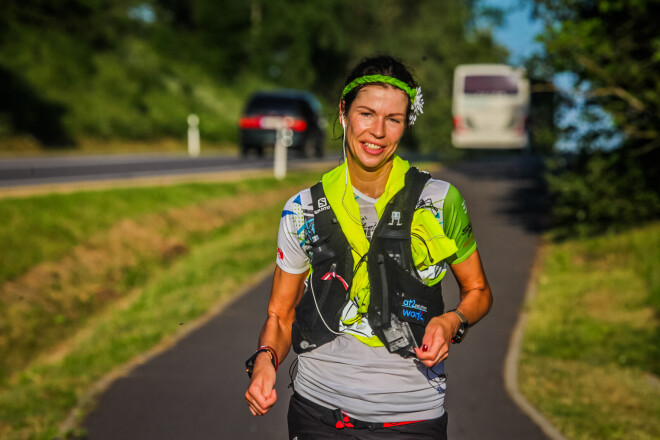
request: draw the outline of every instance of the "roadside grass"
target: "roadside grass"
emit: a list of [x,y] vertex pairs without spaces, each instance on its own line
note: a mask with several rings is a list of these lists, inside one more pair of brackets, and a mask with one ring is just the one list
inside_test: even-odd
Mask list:
[[169,208],[186,206],[208,200],[257,192],[271,187],[273,179],[253,179],[249,184],[241,182],[209,184],[194,183],[162,187],[133,188],[45,195],[21,198],[0,199],[0,216],[3,220],[0,230],[0,248],[12,251],[0,253],[0,283],[10,280],[38,263],[59,258],[86,237],[107,229],[121,219],[134,218]]
[[[31,206],[31,213],[46,220],[50,215],[72,234],[58,236],[47,244],[58,251],[50,253],[50,261],[44,261],[44,253],[26,251],[33,266],[0,285],[0,353],[4,370],[0,385],[0,439],[52,438],[61,422],[93,383],[113,369],[172,335],[240,288],[251,277],[273,261],[279,214],[285,200],[301,187],[307,186],[321,176],[317,173],[296,173],[281,182],[265,179],[227,183],[177,185],[165,188],[136,188],[0,201],[7,211],[16,210],[9,202]],[[8,224],[18,230],[29,231],[19,220]],[[45,240],[49,233],[39,228],[31,232]],[[89,209],[77,216],[76,206],[84,206]],[[29,245],[38,247],[41,241],[33,238]],[[13,235],[5,232],[3,240]]]
[[649,225],[621,234],[548,245],[540,275],[537,294],[528,306],[529,318],[523,341],[519,370],[520,390],[569,439],[660,439],[660,321],[660,221]]
[[11,439],[52,439],[57,433],[57,428],[92,384],[114,368],[151,348],[165,337],[173,335],[189,322],[202,315],[216,303],[232,295],[253,275],[273,262],[273,252],[268,251],[276,246],[277,225],[281,206],[274,206],[255,216],[247,216],[235,224],[225,228],[220,234],[197,247],[185,258],[166,268],[159,270],[145,286],[134,290],[126,301],[114,305],[101,316],[90,319],[83,333],[69,341],[66,354],[36,364],[19,373],[0,394],[1,420],[9,420],[8,426],[0,427],[0,437]]

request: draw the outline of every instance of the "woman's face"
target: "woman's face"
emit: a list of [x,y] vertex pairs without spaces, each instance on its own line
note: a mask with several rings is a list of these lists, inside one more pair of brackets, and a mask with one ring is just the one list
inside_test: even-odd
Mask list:
[[409,97],[403,90],[391,86],[375,85],[369,85],[364,87],[359,91],[348,112],[346,119],[346,137],[350,158],[356,165],[368,171],[375,171],[382,167],[393,155],[404,132],[406,113],[408,107]]

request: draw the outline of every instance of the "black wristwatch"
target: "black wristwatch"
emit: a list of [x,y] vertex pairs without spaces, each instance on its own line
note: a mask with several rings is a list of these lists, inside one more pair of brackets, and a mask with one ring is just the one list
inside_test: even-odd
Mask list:
[[457,309],[454,309],[447,312],[448,313],[453,312],[459,317],[460,323],[459,327],[455,336],[451,340],[452,343],[457,344],[461,342],[464,339],[469,327],[469,322],[461,312]]
[[272,347],[268,346],[260,346],[250,358],[245,362],[246,369],[247,375],[251,378],[255,362],[258,355],[263,352],[267,352],[276,371],[278,370],[279,364],[279,360],[276,351]]

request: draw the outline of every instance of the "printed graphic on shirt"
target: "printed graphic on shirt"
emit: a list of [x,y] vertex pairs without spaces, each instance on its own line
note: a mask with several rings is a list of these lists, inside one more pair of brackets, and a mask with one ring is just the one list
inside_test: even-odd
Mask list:
[[313,221],[313,210],[310,190],[308,189],[302,191],[287,201],[281,215],[280,226],[278,236],[278,259],[276,260],[279,267],[286,272],[294,274],[302,273],[309,269],[309,262],[311,257],[311,253],[309,245],[311,238],[315,235]]
[[416,206],[416,209],[423,208],[429,210],[439,222],[441,225],[442,221],[441,215],[442,211],[441,208],[436,207],[436,203],[438,203],[440,207],[445,198],[438,200],[434,201],[430,196],[425,198],[421,198]]
[[369,220],[367,216],[362,216],[361,219],[362,226],[365,232],[366,238],[370,241],[371,241],[375,229],[377,225],[377,221],[375,222],[369,222]]

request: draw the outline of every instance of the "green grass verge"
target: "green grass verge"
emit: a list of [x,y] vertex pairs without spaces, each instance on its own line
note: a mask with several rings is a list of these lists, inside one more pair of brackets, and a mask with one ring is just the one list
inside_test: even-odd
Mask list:
[[[146,214],[202,202],[208,200],[261,192],[276,185],[273,179],[264,178],[241,182],[208,184],[194,183],[162,187],[134,188],[46,195],[33,197],[0,199],[0,216],[3,220],[0,230],[0,249],[11,249],[11,252],[0,252],[0,284],[15,277],[38,263],[59,258],[86,237],[105,230],[121,219],[138,218]],[[291,177],[281,184],[291,184],[297,177]]]
[[[25,259],[36,265],[48,255],[53,259],[67,260],[83,241],[92,249],[94,242],[130,217],[136,225],[148,218],[165,237],[177,237],[177,245],[185,247],[185,252],[176,252],[164,259],[162,254],[140,254],[138,249],[120,247],[131,264],[121,266],[113,282],[121,292],[100,307],[87,308],[81,303],[73,303],[81,319],[64,321],[63,332],[54,331],[52,321],[37,319],[32,325],[9,323],[30,331],[17,332],[29,336],[56,337],[57,350],[53,351],[53,344],[43,347],[26,346],[32,361],[19,371],[9,371],[10,375],[0,382],[0,439],[51,439],[57,432],[58,426],[91,386],[110,371],[149,349],[164,339],[177,333],[184,326],[239,290],[245,282],[274,261],[277,228],[283,203],[298,188],[309,185],[320,177],[319,173],[292,174],[282,182],[266,179],[232,183],[179,185],[166,188],[138,188],[12,200],[22,206],[30,205],[34,214],[45,221],[49,215],[72,234],[56,236],[48,245],[51,253],[29,252]],[[193,223],[200,211],[215,211],[210,228],[190,228],[176,220],[184,214]],[[222,201],[241,200],[250,195],[258,202],[236,213],[222,208]],[[15,230],[28,231],[20,221],[11,224]],[[33,234],[44,237],[48,235],[39,227]],[[18,209],[5,202],[5,211]],[[38,247],[41,241],[33,239],[30,245]],[[273,196],[266,200],[257,199],[264,194]],[[82,278],[88,272],[73,272]]]
[[660,345],[660,223],[656,223],[622,234],[549,245],[540,274],[538,292],[532,303],[528,304],[530,315],[523,342],[520,365],[520,387],[524,395],[570,439],[660,439]]

